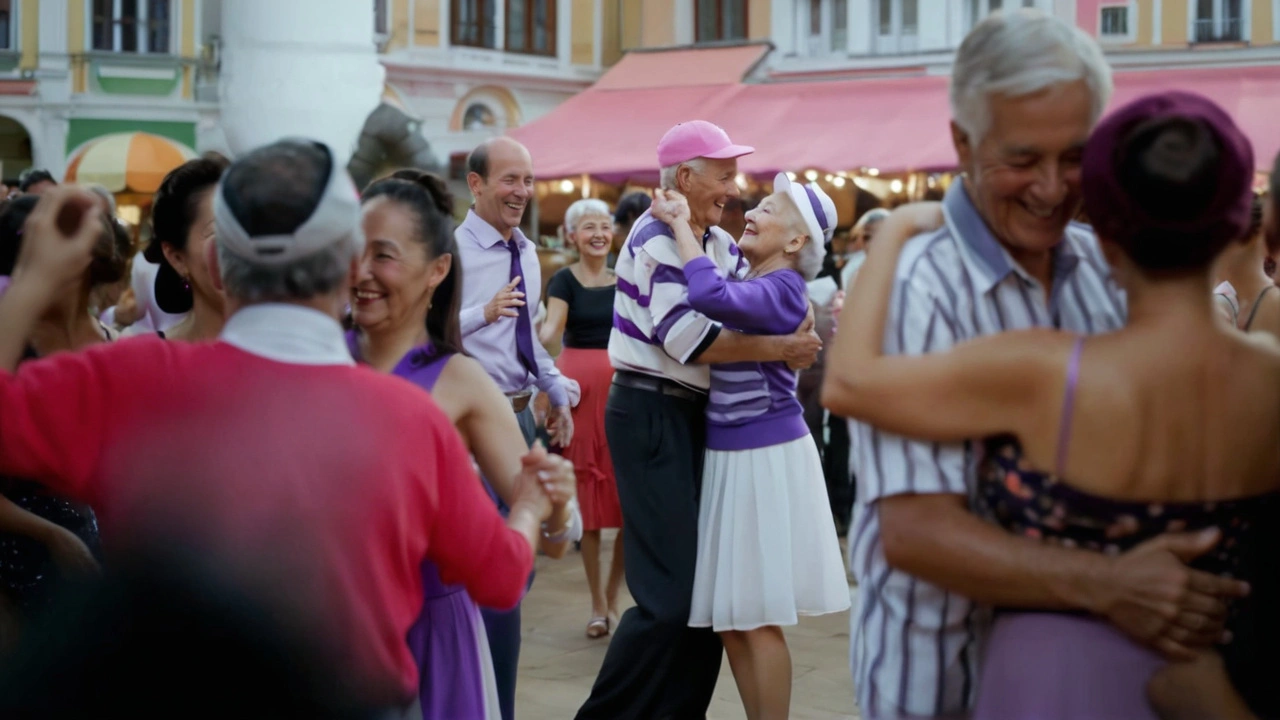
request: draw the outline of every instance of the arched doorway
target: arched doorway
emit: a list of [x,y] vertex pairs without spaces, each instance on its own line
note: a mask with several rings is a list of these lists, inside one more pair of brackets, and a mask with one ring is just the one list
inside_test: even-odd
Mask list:
[[33,165],[32,140],[24,125],[11,117],[0,115],[0,178],[6,185],[15,186],[20,173]]

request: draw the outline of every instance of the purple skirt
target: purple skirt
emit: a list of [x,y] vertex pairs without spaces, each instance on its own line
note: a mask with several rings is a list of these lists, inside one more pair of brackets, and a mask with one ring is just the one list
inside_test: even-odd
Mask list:
[[1145,697],[1147,680],[1167,662],[1158,654],[1133,642],[1106,622],[1085,616],[1050,613],[1011,613],[998,615],[989,636],[973,720],[1113,720],[1157,720]]
[[485,719],[496,716],[496,686],[480,611],[462,586],[445,586],[434,563],[424,560],[422,567],[424,586],[424,607],[407,636],[407,641],[421,673],[419,694],[423,720]]

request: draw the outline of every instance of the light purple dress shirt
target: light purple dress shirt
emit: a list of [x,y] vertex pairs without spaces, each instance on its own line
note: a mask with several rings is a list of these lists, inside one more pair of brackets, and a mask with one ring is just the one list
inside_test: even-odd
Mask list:
[[460,316],[464,347],[485,369],[506,394],[520,393],[534,386],[548,394],[553,407],[570,406],[566,380],[555,367],[553,360],[538,340],[533,320],[541,299],[541,273],[535,245],[517,228],[513,230],[512,241],[518,243],[527,293],[524,299],[530,316],[538,374],[536,378],[526,371],[518,358],[516,342],[517,318],[501,317],[491,324],[485,322],[484,307],[510,281],[511,255],[500,233],[471,210],[455,232],[462,269],[462,308]]

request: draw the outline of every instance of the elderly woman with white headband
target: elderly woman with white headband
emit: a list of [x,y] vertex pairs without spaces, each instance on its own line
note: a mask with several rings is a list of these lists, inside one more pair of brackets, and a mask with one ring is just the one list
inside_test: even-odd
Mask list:
[[[697,554],[690,627],[711,627],[721,636],[749,718],[787,717],[790,703],[792,662],[781,627],[798,624],[798,616],[840,612],[850,608],[850,597],[834,523],[828,507],[821,460],[795,394],[797,374],[783,362],[738,362],[712,365]],[[838,218],[833,201],[816,185],[800,186],[779,173],[774,180],[774,192],[746,215],[746,226],[738,247],[750,266],[740,277],[723,278],[689,225],[690,209],[682,196],[659,190],[652,213],[674,230],[692,308],[731,329],[750,334],[775,335],[794,332],[805,320],[810,306],[806,284],[818,273]]]
[[608,205],[600,199],[582,199],[570,205],[564,222],[568,240],[578,251],[580,260],[554,273],[548,284],[547,316],[539,333],[544,346],[563,336],[563,350],[556,363],[562,373],[581,386],[581,401],[572,409],[575,432],[574,442],[562,452],[574,464],[583,519],[582,557],[592,600],[592,615],[585,630],[589,639],[607,636],[618,622],[617,595],[625,574],[621,530],[615,540],[612,562],[607,582],[602,588],[599,556],[602,529],[623,527],[614,471],[604,429],[605,407],[613,374],[607,349],[611,331],[617,276],[606,264],[613,242],[613,223]]

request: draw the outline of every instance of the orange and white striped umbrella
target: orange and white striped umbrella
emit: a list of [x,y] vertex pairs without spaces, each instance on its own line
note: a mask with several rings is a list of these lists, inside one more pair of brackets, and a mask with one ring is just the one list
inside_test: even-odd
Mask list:
[[112,192],[154,193],[169,172],[185,162],[196,157],[196,153],[179,142],[160,136],[143,132],[109,134],[93,140],[80,149],[68,164],[65,178],[67,183],[99,184]]

